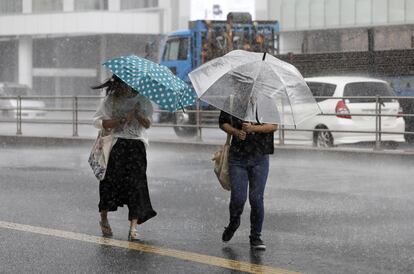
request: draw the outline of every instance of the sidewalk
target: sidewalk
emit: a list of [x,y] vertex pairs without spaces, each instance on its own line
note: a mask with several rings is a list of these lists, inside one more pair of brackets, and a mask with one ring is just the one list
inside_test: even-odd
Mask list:
[[[71,124],[60,125],[54,124],[31,124],[27,123],[22,125],[22,135],[16,135],[16,124],[2,122],[0,125],[0,144],[4,145],[15,144],[24,145],[22,144],[45,145],[60,145],[65,144],[70,145],[77,144],[90,145],[96,137],[98,131],[90,125],[79,125],[78,132],[78,136],[74,137]],[[157,144],[186,145],[209,146],[218,147],[224,144],[226,137],[225,133],[217,128],[203,128],[201,141],[195,137],[183,138],[176,135],[172,127],[152,127],[148,132],[150,143]],[[348,146],[342,146],[330,148],[315,148],[308,144],[289,142],[281,146],[275,140],[275,150],[307,151],[314,153],[340,153],[386,155],[397,155],[414,156],[414,144],[403,143],[399,145],[399,149],[387,149],[375,150],[371,147],[358,145]]]

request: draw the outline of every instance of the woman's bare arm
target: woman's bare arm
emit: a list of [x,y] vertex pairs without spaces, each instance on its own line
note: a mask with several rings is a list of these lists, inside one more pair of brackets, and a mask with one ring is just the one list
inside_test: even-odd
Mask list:
[[264,124],[256,125],[249,123],[243,123],[243,127],[242,128],[245,132],[250,133],[254,132],[257,133],[268,133],[277,131],[278,127],[278,125],[276,124]]
[[240,130],[233,127],[228,123],[224,123],[220,125],[220,128],[227,133],[235,137],[240,139],[241,140],[245,140],[246,138],[246,133],[244,130]]
[[149,119],[140,113],[137,113],[135,117],[136,117],[137,121],[145,128],[147,129],[151,126],[151,122],[150,119]]

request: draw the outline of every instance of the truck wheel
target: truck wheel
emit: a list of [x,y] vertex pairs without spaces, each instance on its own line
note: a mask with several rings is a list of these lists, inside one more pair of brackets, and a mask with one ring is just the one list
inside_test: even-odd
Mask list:
[[0,118],[7,119],[13,118],[12,117],[12,112],[7,110],[2,110],[1,113]]
[[197,133],[197,128],[193,127],[188,127],[185,125],[194,125],[195,123],[195,117],[194,113],[190,113],[178,112],[176,114],[175,112],[174,130],[177,136],[182,137],[192,137],[196,135]]
[[[414,132],[414,121],[413,117],[404,117],[406,125],[405,131],[410,132]],[[410,134],[405,134],[405,138],[408,143],[414,143],[414,135]],[[408,112],[411,113],[413,112]]]
[[409,134],[405,134],[405,139],[407,143],[414,143],[414,135]]

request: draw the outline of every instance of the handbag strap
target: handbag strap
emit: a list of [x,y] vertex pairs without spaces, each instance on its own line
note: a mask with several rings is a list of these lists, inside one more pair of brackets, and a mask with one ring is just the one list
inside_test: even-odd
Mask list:
[[[234,95],[230,95],[230,113],[234,112],[233,111],[234,97]],[[229,145],[231,140],[232,135],[228,133],[227,134],[226,145]],[[230,115],[231,121],[231,125],[233,125],[233,120],[232,115]]]

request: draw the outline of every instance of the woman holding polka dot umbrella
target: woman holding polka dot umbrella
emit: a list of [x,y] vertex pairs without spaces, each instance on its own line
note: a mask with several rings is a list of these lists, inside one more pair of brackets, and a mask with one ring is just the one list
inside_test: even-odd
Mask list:
[[127,56],[113,59],[105,62],[104,66],[111,70],[113,75],[108,81],[92,89],[105,89],[107,95],[102,102],[94,116],[94,125],[106,134],[112,134],[113,140],[104,178],[100,181],[99,188],[100,199],[99,204],[99,211],[101,216],[100,227],[104,236],[112,236],[112,231],[108,219],[108,211],[116,211],[120,207],[127,205],[129,210],[129,217],[130,225],[128,239],[134,241],[139,239],[137,228],[138,224],[142,224],[156,215],[151,204],[146,173],[147,165],[146,150],[148,146],[148,139],[146,131],[151,126],[152,107],[151,100],[166,110],[173,111],[194,103],[194,94],[189,86],[170,72],[168,68],[161,66],[150,61],[136,56]]
[[100,225],[103,236],[112,236],[112,231],[108,219],[108,211],[116,211],[118,207],[128,206],[130,226],[128,239],[132,241],[139,239],[137,225],[145,222],[157,214],[152,207],[149,194],[146,172],[147,166],[146,150],[148,145],[148,139],[146,131],[151,126],[152,104],[147,98],[137,93],[114,74],[108,81],[92,89],[105,89],[107,95],[99,106],[94,116],[94,125],[101,130],[103,136],[111,134],[113,139],[104,177],[99,183],[99,211],[101,216]]

